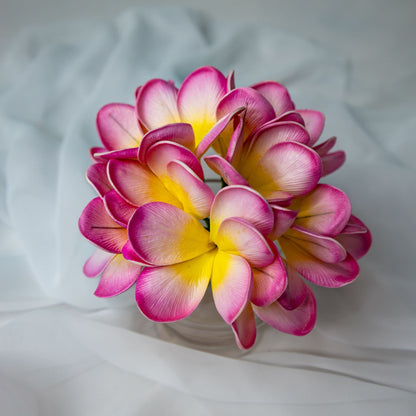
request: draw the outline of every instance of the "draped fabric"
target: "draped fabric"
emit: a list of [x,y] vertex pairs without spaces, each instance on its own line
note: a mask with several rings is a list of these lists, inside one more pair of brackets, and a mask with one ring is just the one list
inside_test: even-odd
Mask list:
[[[414,138],[416,57],[410,58],[406,74],[392,75],[391,85],[375,71],[380,83],[367,84],[347,57],[300,36],[274,27],[219,22],[196,12],[178,8],[141,9],[126,12],[107,21],[81,21],[26,30],[14,41],[3,60],[0,90],[0,266],[0,401],[3,415],[90,415],[95,414],[142,415],[178,414],[182,415],[263,414],[320,414],[410,415],[416,407],[416,379],[415,228],[416,176],[414,166],[416,143]],[[237,86],[246,86],[265,79],[277,80],[287,86],[298,108],[312,108],[324,112],[327,120],[323,137],[338,136],[337,148],[347,151],[347,164],[323,181],[344,189],[351,198],[354,214],[363,219],[373,233],[374,244],[369,254],[360,261],[361,272],[357,282],[338,290],[313,287],[318,303],[317,326],[311,334],[300,339],[266,328],[253,350],[237,360],[191,349],[160,340],[154,325],[139,314],[132,289],[113,299],[100,299],[92,296],[98,281],[82,275],[82,265],[94,249],[78,232],[77,221],[82,209],[95,194],[84,178],[89,162],[88,148],[100,144],[95,128],[95,115],[102,105],[112,102],[134,103],[134,90],[150,78],[172,79],[179,85],[188,73],[203,65],[213,65],[226,74],[234,68]]]

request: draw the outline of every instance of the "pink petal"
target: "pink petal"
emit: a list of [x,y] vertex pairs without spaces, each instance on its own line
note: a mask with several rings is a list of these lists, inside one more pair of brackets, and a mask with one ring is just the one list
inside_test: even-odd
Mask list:
[[227,92],[227,81],[223,74],[213,67],[206,66],[198,69],[190,74],[184,81],[181,86],[178,94],[177,101],[181,120],[192,125],[194,130],[196,146],[200,143],[203,138],[217,121],[216,114],[216,109],[218,104],[221,99]]
[[83,268],[83,272],[86,276],[91,278],[100,275],[105,268],[114,256],[115,254],[104,251],[98,248],[89,258],[85,263]]
[[129,220],[133,214],[137,207],[127,203],[115,190],[110,190],[103,198],[106,209],[108,213],[112,218],[116,222],[120,225],[126,228]]
[[276,144],[289,141],[305,144],[310,140],[309,135],[305,128],[299,124],[291,122],[277,122],[279,123],[268,124],[257,131],[249,141],[249,145],[247,150],[246,157],[240,162],[239,169],[243,176],[248,176],[264,154]]
[[245,107],[244,131],[243,135],[245,139],[253,132],[261,126],[274,118],[275,114],[271,104],[259,93],[253,89],[249,88],[237,88],[228,93],[220,102],[217,109],[217,118],[219,119],[241,107]]
[[282,332],[294,335],[301,336],[308,334],[314,327],[316,320],[316,301],[312,291],[308,288],[308,293],[303,303],[297,308],[292,310],[288,310],[281,306],[278,301],[266,307],[257,307],[253,305],[254,312],[258,317],[269,325]]
[[296,219],[296,225],[306,228],[317,233],[329,236],[336,236],[343,230],[351,214],[351,205],[348,196],[342,191],[330,185],[324,184],[318,184],[313,191],[301,198],[296,200],[292,203],[291,208],[298,211],[298,215]]
[[141,163],[145,163],[146,159],[146,154],[149,148],[156,143],[162,141],[171,141],[181,145],[193,151],[194,145],[194,133],[190,124],[180,123],[174,123],[176,124],[171,124],[149,131],[142,139],[137,157]]
[[99,297],[110,297],[115,296],[129,289],[136,281],[140,273],[142,267],[134,263],[125,260],[121,254],[115,255],[103,272],[96,290],[94,294]]
[[235,217],[223,220],[219,228],[216,236],[213,240],[221,251],[237,254],[249,262],[253,267],[262,268],[271,264],[275,258],[275,254],[270,247],[267,241],[257,229],[247,221],[240,218]]
[[297,225],[293,225],[281,238],[289,238],[294,246],[300,251],[309,253],[318,259],[326,263],[338,263],[346,259],[347,254],[343,246],[334,239],[311,231]]
[[322,133],[324,127],[325,121],[324,114],[318,111],[302,109],[302,110],[297,109],[296,111],[301,115],[305,122],[305,126],[310,135],[310,141],[308,144],[309,146],[313,146],[319,138]]
[[211,276],[213,261],[215,254],[211,252],[188,261],[178,264],[168,266],[149,268],[145,268],[138,278],[136,289],[136,300],[139,308],[146,317],[158,322],[167,322],[182,319],[191,314],[196,308],[205,294]]
[[214,199],[214,194],[210,187],[205,183],[186,165],[178,160],[174,160],[168,164],[167,169],[172,188],[176,197],[182,203],[184,211],[192,215],[198,219],[203,219],[209,216],[212,203]]
[[98,153],[98,152],[94,153],[94,159],[100,162],[106,163],[107,162],[112,159],[128,159],[137,160],[138,147],[133,147],[135,148],[124,149],[120,150],[108,151]]
[[243,147],[243,134],[244,118],[240,114],[237,126],[232,134],[231,138],[226,155],[226,159],[230,164],[235,165],[239,160],[241,156]]
[[204,160],[211,170],[218,174],[228,185],[248,185],[248,183],[232,165],[222,157],[218,155],[212,155],[210,156],[205,156]]
[[142,86],[138,95],[136,106],[137,115],[141,123],[149,130],[150,130],[169,124],[181,122],[177,106],[177,96],[178,92],[175,86],[170,82],[159,79],[152,79]]
[[372,242],[372,236],[369,230],[361,220],[354,216],[352,214],[346,227],[351,229],[353,225],[360,228],[355,231],[346,233],[347,230],[344,229],[336,238],[355,259],[359,259],[365,255],[369,250],[371,246]]
[[286,289],[283,293],[278,300],[281,306],[288,310],[292,310],[298,308],[304,301],[308,293],[308,287],[294,268],[292,268],[289,264],[285,263],[286,272],[287,276],[287,285]]
[[247,303],[252,289],[252,273],[249,264],[242,257],[232,254],[223,252],[219,250],[215,258],[214,263],[211,281],[211,285],[213,294],[214,302],[217,310],[227,324],[233,323],[243,310]]
[[160,202],[152,202],[138,208],[130,220],[128,227],[128,236],[132,246],[141,259],[149,263],[157,266],[161,266],[179,263],[195,258],[215,248],[214,244],[210,242],[209,233],[199,222],[199,221],[187,213],[172,205]]
[[108,179],[106,169],[106,164],[102,163],[95,163],[90,166],[87,170],[86,176],[88,181],[95,189],[101,197],[103,196],[112,189],[112,187]]
[[341,167],[344,163],[346,159],[346,156],[344,151],[337,151],[332,153],[326,154],[327,155],[321,157],[322,165],[322,176],[324,176],[328,175],[332,173]]
[[102,147],[91,147],[89,150],[89,155],[93,162],[101,162],[101,161],[96,159],[95,155],[99,153],[104,153],[108,150]]
[[[234,111],[228,113],[218,120],[200,141],[195,151],[196,156],[199,158],[206,152],[212,143],[214,147],[219,141],[223,140],[222,135],[225,134],[228,138],[228,134],[231,138],[231,133],[223,133],[231,129],[231,122],[240,114],[246,109],[243,107],[237,107]],[[220,153],[225,156],[226,150]],[[228,144],[223,147],[228,148]]]
[[97,197],[91,201],[85,208],[80,216],[78,225],[83,236],[101,248],[112,253],[121,253],[122,248],[127,240],[127,232],[125,228],[113,221],[107,212],[101,198]]
[[234,78],[235,73],[234,70],[232,70],[227,77],[227,92],[229,92],[234,89],[235,89],[235,76]]
[[122,250],[122,254],[125,259],[138,264],[142,266],[151,266],[151,264],[150,264],[143,259],[136,253],[131,245],[130,241],[127,241]]
[[283,85],[278,83],[274,81],[264,81],[251,86],[254,89],[261,93],[268,101],[272,106],[277,117],[282,114],[295,108],[288,91]]
[[[286,121],[290,121],[295,122],[302,125],[302,126],[306,126],[304,120],[300,114],[295,110],[293,110],[284,113],[277,117],[274,121],[278,121],[281,122]],[[274,122],[272,120],[270,123]]]
[[276,205],[270,204],[273,211],[274,217],[274,225],[268,237],[271,240],[275,240],[287,231],[292,225],[295,220],[297,215],[297,211],[293,211],[293,210]]
[[177,206],[181,206],[180,202],[170,193],[159,179],[154,175],[150,169],[138,162],[125,160],[117,160],[113,159],[108,163],[107,168],[108,176],[113,186],[120,195],[130,204],[137,207],[149,202],[160,201],[173,204]]
[[254,313],[249,302],[246,306],[236,319],[231,325],[232,330],[233,330],[238,347],[243,350],[251,348],[254,344],[256,339],[256,323]]
[[250,300],[252,303],[258,306],[266,306],[270,304],[280,297],[285,290],[287,282],[286,270],[280,257],[280,255],[275,245],[271,242],[270,246],[275,254],[275,260],[268,266],[261,268],[252,268],[253,276],[253,288]]
[[287,192],[295,196],[301,196],[311,191],[317,184],[321,175],[321,162],[319,156],[307,146],[294,142],[283,142],[277,144],[270,148],[260,160],[256,168],[251,171],[250,175],[247,179],[250,185],[268,199],[268,195],[276,191],[280,191]]
[[135,107],[125,104],[112,103],[105,106],[98,111],[96,122],[98,133],[105,148],[109,150],[117,150],[138,147],[143,134],[139,126],[135,113]]
[[273,214],[271,208],[265,200],[259,193],[248,187],[237,185],[222,188],[216,195],[211,210],[211,236],[215,240],[220,225],[225,219],[233,217],[238,217],[247,221],[265,236],[268,235],[273,225]]
[[335,146],[336,142],[336,137],[332,137],[323,142],[318,145],[314,146],[313,148],[320,156],[324,156],[326,154]]
[[167,141],[162,141],[156,143],[149,148],[146,153],[146,163],[155,175],[163,179],[163,177],[167,175],[167,166],[170,161],[175,160],[183,162],[203,180],[204,176],[203,170],[201,164],[195,155],[188,149],[176,143]]
[[306,279],[320,286],[329,287],[341,287],[353,281],[358,276],[359,270],[358,264],[350,254],[347,255],[346,259],[338,263],[326,263],[317,259],[317,258],[303,250],[301,252],[292,239],[286,238],[283,235],[279,240],[279,244],[283,251],[288,264]]

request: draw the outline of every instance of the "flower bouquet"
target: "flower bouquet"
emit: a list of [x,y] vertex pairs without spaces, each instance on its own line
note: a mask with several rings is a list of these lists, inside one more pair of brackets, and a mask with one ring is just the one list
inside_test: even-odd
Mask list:
[[[99,194],[85,208],[79,219],[80,232],[99,248],[85,263],[84,272],[87,277],[101,276],[94,295],[101,297],[115,296],[135,285],[135,296],[138,307],[145,316],[156,322],[170,322],[186,318],[197,308],[207,290],[211,290],[216,310],[234,333],[237,344],[242,350],[252,347],[256,338],[256,321],[260,320],[280,331],[295,335],[305,335],[311,331],[316,321],[316,302],[313,292],[304,279],[317,285],[334,288],[351,283],[359,274],[358,259],[367,252],[371,244],[371,234],[362,221],[352,214],[350,200],[344,192],[331,185],[320,183],[320,179],[338,169],[345,162],[345,152],[332,150],[336,141],[335,136],[316,145],[324,126],[324,116],[320,111],[296,109],[286,88],[275,81],[264,81],[247,88],[235,88],[233,72],[226,77],[214,67],[202,67],[191,73],[177,90],[172,80],[152,79],[136,90],[136,106],[115,103],[104,106],[97,115],[97,129],[103,146],[90,149],[93,163],[87,170],[87,179]],[[216,194],[204,179],[203,163],[217,174],[223,186]]]

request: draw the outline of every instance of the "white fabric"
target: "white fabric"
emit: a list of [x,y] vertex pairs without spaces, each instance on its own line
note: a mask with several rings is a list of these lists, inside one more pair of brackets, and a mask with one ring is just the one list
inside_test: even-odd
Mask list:
[[[131,10],[109,21],[81,21],[25,31],[14,43],[2,66],[0,102],[0,215],[1,221],[0,340],[0,399],[2,415],[162,415],[281,414],[294,415],[315,414],[411,415],[416,407],[416,378],[415,229],[414,210],[416,192],[414,162],[416,147],[414,136],[416,56],[409,58],[407,71],[392,74],[388,88],[382,75],[374,71],[375,81],[366,85],[347,56],[341,56],[302,37],[273,27],[228,24],[180,8]],[[314,332],[301,339],[267,329],[251,353],[237,360],[188,349],[158,340],[154,326],[138,313],[132,290],[107,301],[93,296],[97,280],[84,278],[81,267],[94,248],[80,236],[76,222],[82,210],[94,194],[84,177],[89,161],[88,148],[99,144],[94,121],[99,107],[110,102],[133,102],[134,88],[153,77],[173,79],[178,85],[189,72],[202,65],[214,65],[225,73],[235,68],[237,87],[272,78],[287,85],[298,108],[313,108],[325,112],[327,120],[324,137],[338,135],[338,148],[347,151],[347,164],[326,180],[346,191],[352,200],[353,212],[365,221],[373,233],[374,243],[369,255],[360,261],[362,275],[352,285],[339,289],[314,288],[318,303],[318,320]],[[376,31],[382,42],[385,31],[381,28]],[[329,25],[336,35],[336,24]]]

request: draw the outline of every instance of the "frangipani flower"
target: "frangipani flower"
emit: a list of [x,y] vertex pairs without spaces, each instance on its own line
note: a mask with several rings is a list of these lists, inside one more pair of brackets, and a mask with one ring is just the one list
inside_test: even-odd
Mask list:
[[191,124],[195,138],[195,154],[199,157],[205,152],[212,142],[225,128],[234,117],[243,110],[242,106],[237,107],[220,117],[217,117],[217,107],[220,100],[230,89],[230,81],[223,74],[213,67],[206,66],[200,68],[188,75],[178,90],[173,82],[160,79],[152,79],[139,88],[137,92],[136,110],[138,119],[145,130],[149,131],[168,124],[177,123],[186,123]]
[[131,287],[135,282],[142,268],[142,265],[127,261],[121,253],[127,241],[127,229],[122,225],[114,221],[108,214],[103,201],[99,196],[90,202],[83,211],[79,221],[79,228],[82,234],[90,241],[95,244],[98,248],[86,262],[83,271],[87,277],[92,277],[101,276],[95,295],[101,297],[116,296]]
[[231,186],[219,191],[212,204],[210,215],[210,231],[206,230],[195,218],[176,207],[165,203],[149,203],[139,208],[132,217],[128,227],[128,234],[132,247],[141,258],[154,267],[146,267],[139,276],[136,288],[136,298],[139,308],[150,319],[161,322],[172,321],[186,317],[198,306],[210,282],[216,307],[225,322],[232,324],[245,307],[253,291],[253,285],[257,287],[256,296],[268,303],[275,300],[283,291],[286,285],[286,275],[277,251],[272,249],[271,244],[265,237],[271,230],[273,223],[273,214],[266,201],[256,192],[247,187]]
[[237,130],[230,143],[230,149],[234,149],[234,152],[229,152],[226,159],[218,155],[206,156],[204,159],[210,168],[220,175],[227,184],[241,184],[249,186],[261,193],[270,203],[287,204],[296,196],[302,196],[311,191],[317,184],[321,176],[321,161],[319,155],[305,144],[309,139],[309,135],[304,127],[297,123],[291,122],[280,122],[266,126],[250,139],[244,142],[242,134]]
[[[333,287],[339,287],[349,283],[358,276],[359,268],[356,258],[365,253],[371,244],[371,236],[364,224],[355,217],[351,217],[351,204],[346,194],[333,186],[319,183],[308,195],[294,200],[290,207],[292,215],[288,214],[289,210],[283,208],[275,207],[274,212],[281,212],[279,227],[275,227],[269,238],[276,239],[285,257],[287,264],[308,280],[320,286]],[[352,254],[348,250],[348,246],[352,246]]]
[[[346,194],[335,187],[319,183],[320,178],[339,168],[345,162],[345,152],[332,150],[336,137],[316,145],[323,131],[325,119],[322,113],[314,110],[296,109],[286,88],[275,81],[264,81],[247,88],[235,88],[233,71],[227,78],[214,67],[202,67],[191,73],[177,90],[173,82],[155,78],[136,89],[136,106],[116,103],[105,105],[97,114],[97,129],[103,146],[90,149],[94,163],[87,169],[87,179],[99,194],[85,208],[79,220],[80,232],[99,249],[85,262],[84,273],[89,277],[101,276],[96,292],[97,296],[114,296],[128,289],[136,282],[136,301],[143,314],[154,321],[169,322],[187,317],[197,307],[210,285],[217,311],[234,332],[237,345],[243,349],[251,348],[256,338],[256,321],[261,320],[280,331],[295,335],[305,335],[311,331],[316,321],[316,299],[304,279],[321,286],[336,288],[352,282],[360,272],[357,260],[370,249],[371,234],[363,222],[351,214],[351,204]],[[204,158],[208,166],[222,178],[224,187],[215,195],[205,182],[200,158],[211,147],[218,153]]]

